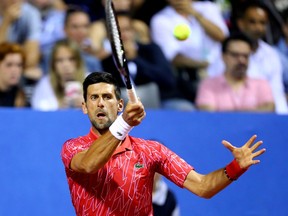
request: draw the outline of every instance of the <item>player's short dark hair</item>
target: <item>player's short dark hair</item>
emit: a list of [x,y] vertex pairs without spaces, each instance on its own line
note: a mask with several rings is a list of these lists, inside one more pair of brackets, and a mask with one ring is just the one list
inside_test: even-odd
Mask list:
[[114,85],[115,89],[115,93],[117,100],[120,100],[121,96],[121,91],[117,82],[111,74],[107,72],[93,72],[86,77],[83,83],[83,96],[86,103],[87,97],[87,90],[89,86],[90,85],[100,83],[105,83]]
[[226,53],[228,47],[230,43],[230,42],[237,41],[241,41],[245,42],[249,45],[252,50],[253,48],[253,43],[251,39],[244,34],[240,33],[235,33],[233,34],[232,34],[225,39],[222,43],[222,53]]

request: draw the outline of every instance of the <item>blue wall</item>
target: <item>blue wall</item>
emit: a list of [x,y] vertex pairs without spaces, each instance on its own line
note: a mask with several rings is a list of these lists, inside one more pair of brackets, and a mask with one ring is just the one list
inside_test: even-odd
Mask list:
[[[287,179],[288,175],[287,161],[288,147],[288,116],[256,114],[239,114],[227,113],[217,114],[197,112],[157,111],[148,110],[146,119],[141,125],[133,129],[131,135],[160,140],[181,156],[201,173],[206,173],[218,168],[222,167],[232,160],[231,154],[221,143],[222,139],[226,139],[236,146],[242,145],[251,135],[256,134],[262,140],[267,151],[261,158],[261,163],[249,169],[239,180],[211,199],[207,200],[198,197],[185,190],[178,187],[167,181],[169,185],[175,193],[179,202],[182,216],[227,216],[253,216],[288,216],[288,208],[286,197],[288,193]],[[75,215],[71,202],[63,166],[60,156],[60,152],[63,142],[72,137],[86,134],[91,126],[88,120],[79,110],[51,112],[40,112],[28,110],[20,110],[0,109],[0,133],[1,137],[0,146],[1,151],[0,162],[1,177],[0,215],[15,216],[21,215],[38,216],[52,216]]]

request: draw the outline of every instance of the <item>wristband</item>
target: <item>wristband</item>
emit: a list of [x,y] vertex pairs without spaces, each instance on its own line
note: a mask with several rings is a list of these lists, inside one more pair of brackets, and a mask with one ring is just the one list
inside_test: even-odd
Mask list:
[[124,140],[127,135],[133,127],[126,123],[121,114],[117,118],[109,128],[110,131],[114,137],[120,140]]
[[243,169],[241,168],[235,158],[233,161],[224,168],[224,172],[226,176],[230,181],[234,181],[238,179],[246,170],[247,172],[247,169]]

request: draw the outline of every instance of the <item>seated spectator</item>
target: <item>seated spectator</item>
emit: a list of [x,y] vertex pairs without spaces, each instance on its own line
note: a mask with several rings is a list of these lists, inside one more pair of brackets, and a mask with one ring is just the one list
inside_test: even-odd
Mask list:
[[222,50],[223,54],[223,60],[225,64],[225,70],[223,74],[212,78],[205,79],[201,84],[197,95],[196,104],[200,110],[217,111],[231,111],[274,112],[274,102],[272,92],[268,82],[264,79],[251,78],[247,76],[247,70],[249,62],[249,57],[252,51],[252,43],[245,35],[234,35],[229,37],[224,41]]
[[[95,47],[97,47],[102,50],[100,59],[103,59],[110,55],[111,50],[106,30],[106,23],[105,18],[96,21],[92,23],[91,28],[91,36],[92,42]],[[132,23],[131,24],[134,30],[134,33],[136,38],[138,42],[143,43],[150,43],[150,31],[148,25],[141,21],[136,19],[132,19]],[[129,11],[130,13],[133,2],[132,0],[113,0],[113,4],[115,11]],[[102,0],[102,6],[105,7],[106,0]]]
[[24,74],[23,73],[24,77],[28,79],[28,83],[34,84],[36,81],[40,79],[42,75],[42,71],[39,66],[40,54],[39,41],[41,29],[41,20],[39,11],[35,7],[23,0],[0,0],[0,42],[8,41],[17,43],[22,45],[25,53],[26,58]]
[[154,14],[158,12],[166,6],[167,6],[167,0],[156,0],[158,1],[150,0],[133,0],[132,7],[132,14],[133,18],[140,20],[144,22],[148,25],[150,25],[151,18],[152,18]]
[[[138,88],[149,83],[156,83],[160,91],[160,95],[162,104],[162,108],[186,110],[193,110],[194,108],[192,103],[182,98],[180,94],[177,91],[175,78],[171,66],[163,54],[159,46],[153,43],[144,44],[140,43],[136,40],[134,30],[131,24],[132,20],[128,12],[122,12],[118,11],[117,16],[118,21],[121,33],[121,37],[125,50],[126,57],[128,61],[128,66],[132,79],[136,86],[136,93]],[[117,80],[121,87],[125,87],[123,81],[114,64],[112,56],[103,59],[102,63],[104,70],[112,73]],[[152,97],[160,97],[155,94],[148,96]]]
[[[254,0],[249,0],[242,6],[240,16],[237,20],[238,29],[244,34],[250,38],[253,42],[253,49],[252,53],[250,57],[248,71],[247,73],[250,77],[266,79],[269,83],[272,90],[275,104],[276,113],[281,114],[288,114],[288,108],[286,99],[285,94],[283,80],[283,70],[280,58],[275,48],[270,45],[262,40],[267,30],[267,26],[269,22],[269,13],[267,8],[265,4],[260,1]],[[223,62],[219,58],[218,64],[218,68],[209,75],[215,75],[223,72],[225,67]]]
[[283,24],[282,28],[283,36],[281,37],[276,45],[276,46],[279,50],[282,53],[286,56],[288,57],[288,9],[284,11],[283,10],[282,16],[283,20]]
[[65,19],[65,28],[64,26],[65,33],[67,38],[74,41],[78,44],[81,49],[82,56],[84,60],[85,64],[89,72],[95,71],[98,71],[102,69],[101,64],[99,59],[101,50],[100,50],[96,47],[94,47],[89,36],[91,24],[91,22],[87,13],[79,8],[72,6],[68,8]]
[[57,9],[54,4],[58,1],[56,0],[29,0],[30,3],[38,9],[41,15],[41,21],[42,19],[41,26],[41,35],[39,40],[41,53],[45,52],[47,49],[51,49],[51,48],[57,40],[64,38],[65,35],[64,30],[64,22],[65,12],[66,11]]
[[[278,0],[260,0],[260,2],[264,4],[268,13],[269,13],[269,22],[266,24],[267,26],[266,32],[264,36],[262,36],[262,39],[266,42],[271,45],[274,45],[279,39],[282,33],[281,28],[281,18],[280,11],[282,11],[282,7],[278,7],[282,4],[277,4],[276,1]],[[231,5],[230,24],[230,32],[235,32],[239,31],[237,21],[242,12],[241,9],[244,5],[250,1],[251,0],[230,0]]]
[[[100,55],[100,50],[93,45],[91,39],[89,35],[91,24],[88,14],[81,8],[73,5],[70,5],[67,9],[64,21],[64,26],[65,38],[73,41],[78,44],[81,51],[81,55],[85,63],[87,70],[91,72],[94,71],[101,71],[102,69],[101,64],[99,59]],[[51,50],[48,50],[45,54],[43,61],[43,68],[47,68],[49,62],[49,58]]]
[[67,5],[76,5],[84,9],[86,9],[85,10],[89,16],[91,21],[93,22],[96,20],[103,18],[105,15],[105,13],[101,3],[101,0],[80,0],[82,1],[76,0],[56,0],[56,3],[60,6],[57,6],[62,8],[66,6],[67,9]]
[[21,78],[23,74],[24,67],[25,61],[25,57],[24,52],[21,47],[17,44],[6,42],[2,42],[0,45],[0,107],[25,107],[27,104],[25,95],[20,83]]
[[287,101],[288,99],[288,9],[287,9],[282,12],[283,21],[283,25],[282,27],[283,35],[279,40],[275,46],[276,48],[280,53],[279,55],[281,59],[281,61],[283,68],[283,77],[284,87],[286,95]]
[[[189,0],[166,0],[170,4],[157,13],[152,17],[150,26],[151,30],[152,40],[160,46],[166,57],[177,69],[179,80],[179,87],[189,100],[194,101],[199,81],[206,75],[206,71],[212,70],[214,64],[221,56],[221,43],[229,32],[220,10],[215,3]],[[191,30],[191,36],[184,41],[180,41],[175,38],[173,34],[173,29],[179,24],[185,24],[189,26]]]
[[82,104],[83,98],[82,92],[81,85],[86,75],[85,65],[81,57],[80,51],[76,43],[67,39],[63,39],[58,41],[57,41],[52,50],[51,55],[50,69],[48,75],[44,76],[37,84],[35,88],[34,93],[32,97],[32,108],[39,110],[45,111],[49,111],[67,108],[80,108]]
[[179,216],[180,212],[178,204],[176,198],[174,194],[169,188],[167,184],[165,182],[160,174],[156,173],[155,172],[153,186],[152,198],[153,210],[154,216]]

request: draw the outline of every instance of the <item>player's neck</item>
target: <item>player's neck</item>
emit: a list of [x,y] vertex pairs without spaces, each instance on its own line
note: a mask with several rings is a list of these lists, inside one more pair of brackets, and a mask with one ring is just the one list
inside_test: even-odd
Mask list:
[[97,130],[94,126],[92,129],[94,133],[98,136],[100,136],[104,134],[109,130],[107,129],[102,129],[104,130],[98,129]]

